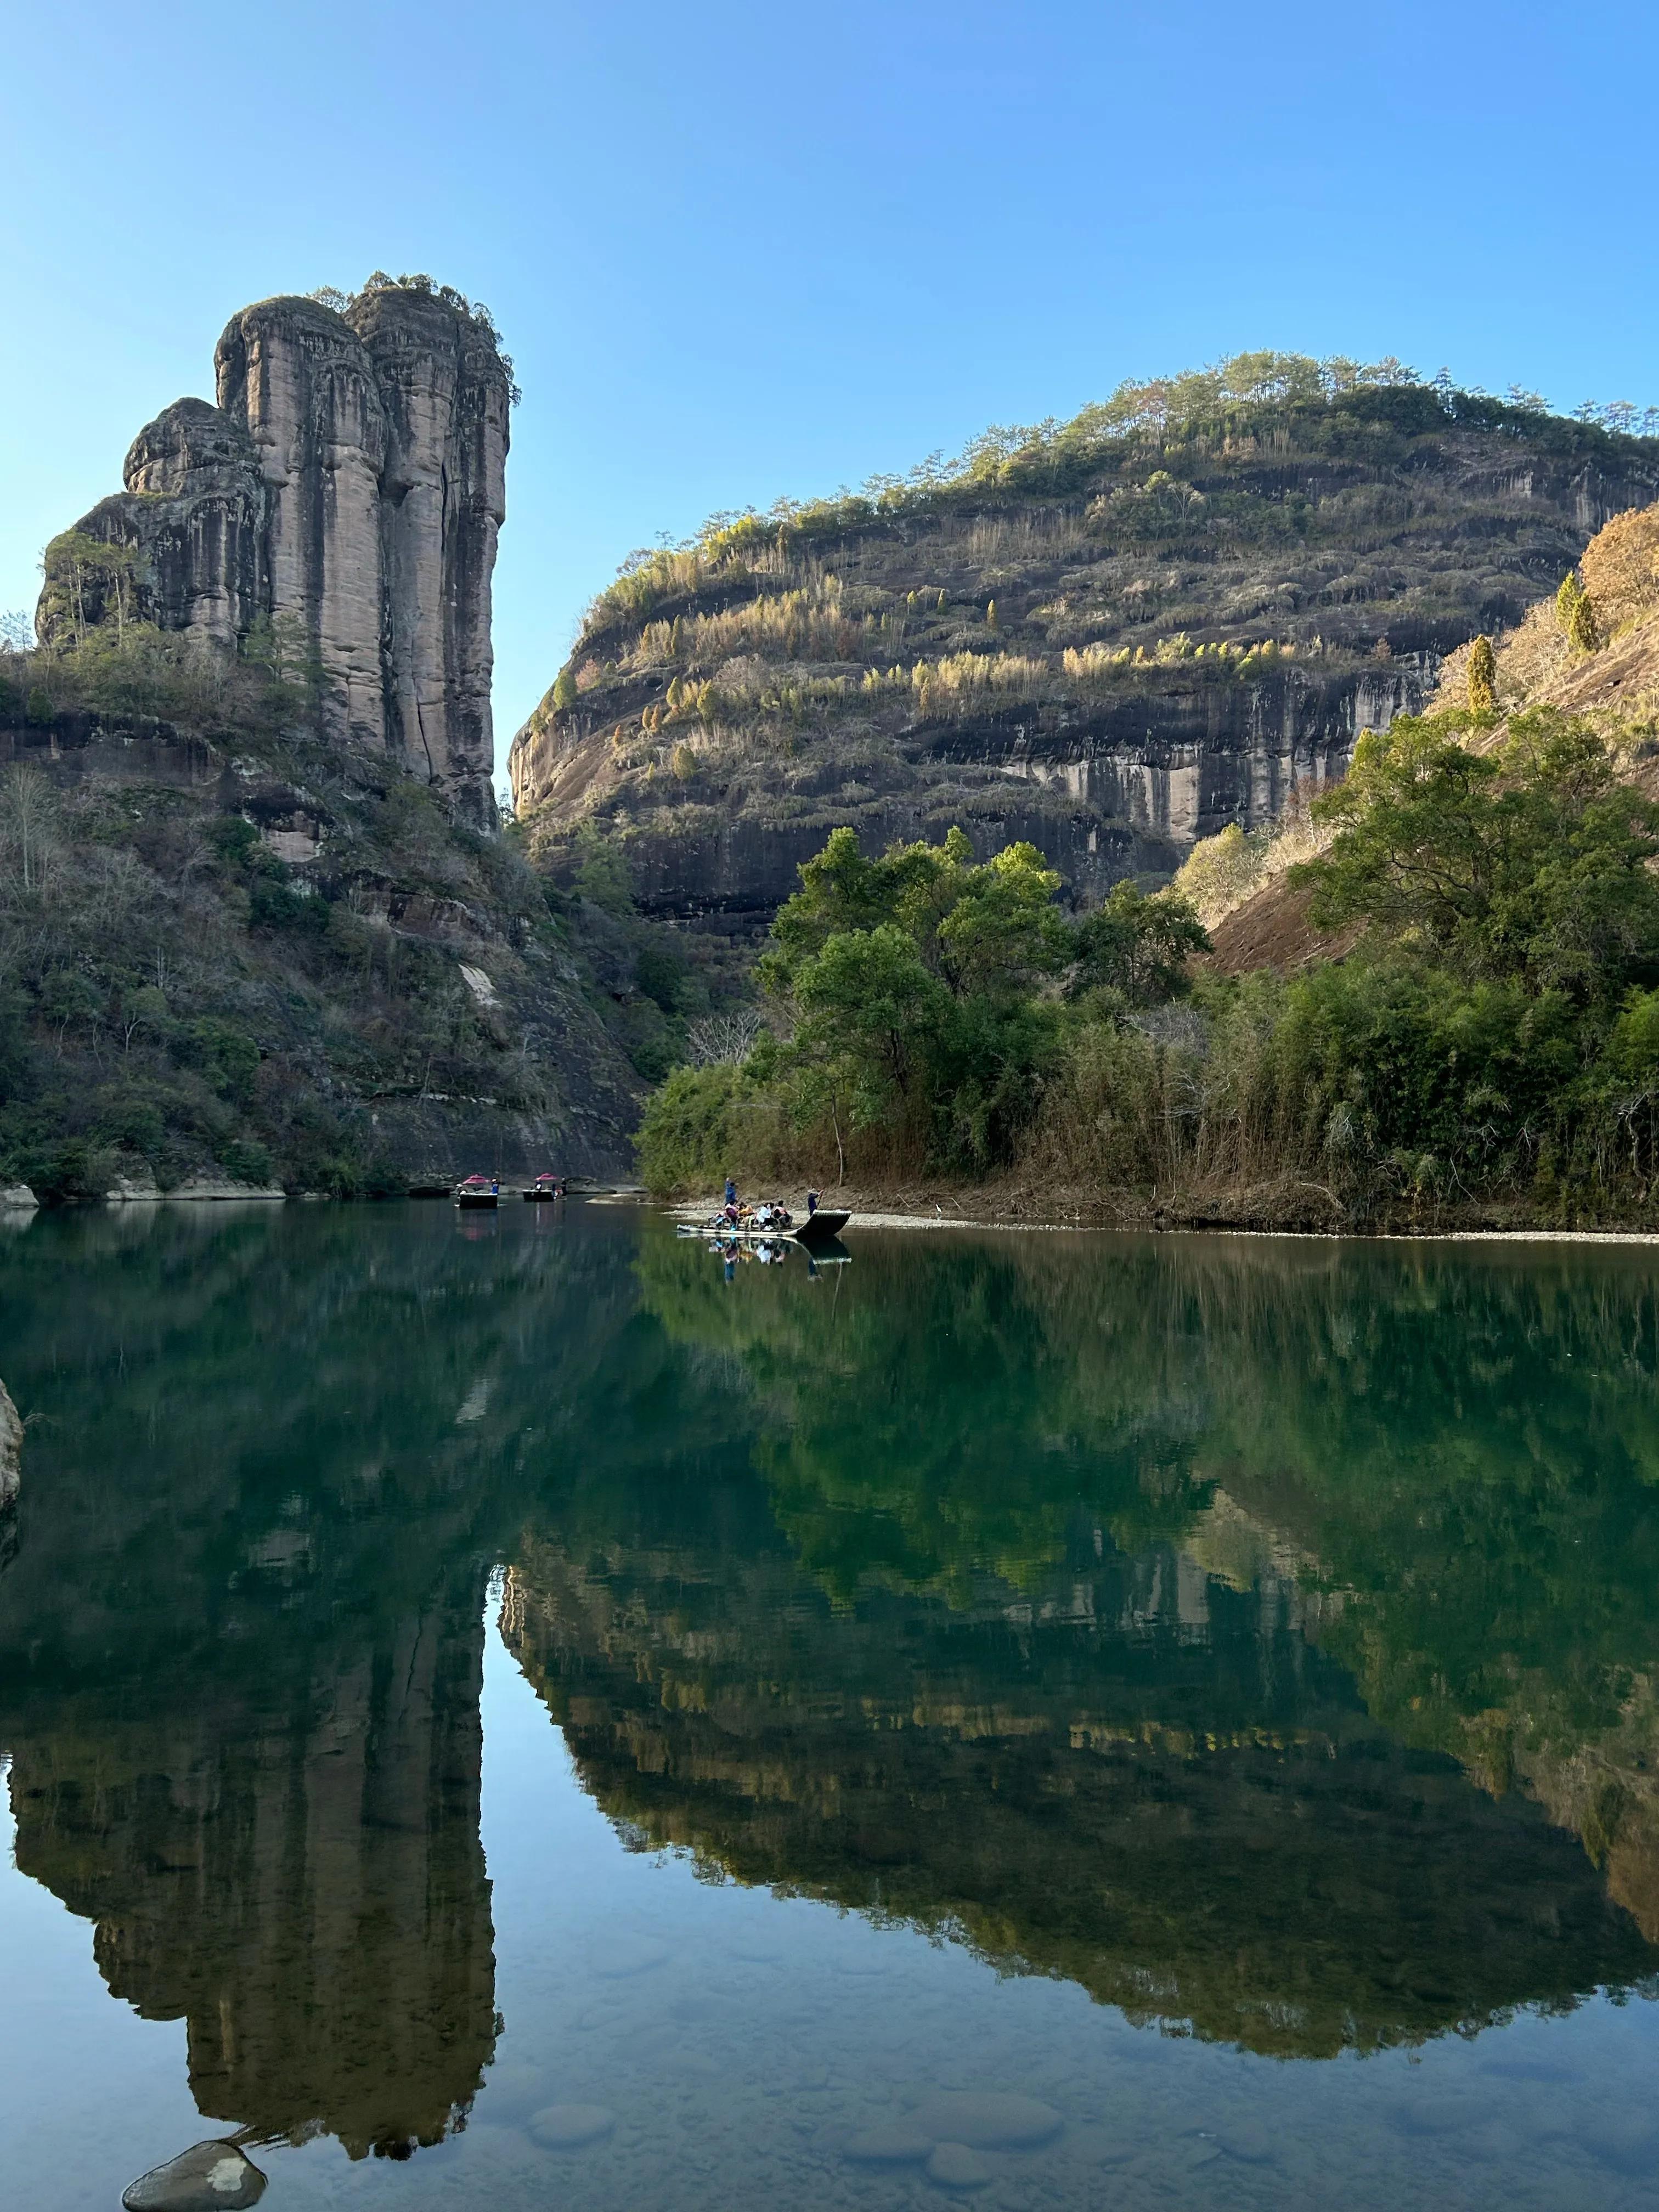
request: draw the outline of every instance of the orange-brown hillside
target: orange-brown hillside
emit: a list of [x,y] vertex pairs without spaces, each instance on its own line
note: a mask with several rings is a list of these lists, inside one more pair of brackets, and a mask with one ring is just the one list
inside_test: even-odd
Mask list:
[[[1659,799],[1659,506],[1616,516],[1589,542],[1579,568],[1602,642],[1588,653],[1573,649],[1552,602],[1538,605],[1497,647],[1497,694],[1503,720],[1473,742],[1484,751],[1503,742],[1514,714],[1545,704],[1587,719],[1602,731],[1631,783],[1647,797]],[[1177,886],[1194,895],[1210,928],[1212,949],[1205,964],[1224,975],[1268,969],[1288,974],[1318,958],[1342,957],[1358,939],[1358,927],[1322,933],[1309,920],[1309,894],[1291,889],[1285,871],[1319,848],[1319,833],[1301,817],[1291,817],[1286,831],[1265,836],[1255,851],[1234,832],[1200,846],[1177,878]],[[1461,704],[1467,683],[1468,647],[1448,656],[1432,707]]]

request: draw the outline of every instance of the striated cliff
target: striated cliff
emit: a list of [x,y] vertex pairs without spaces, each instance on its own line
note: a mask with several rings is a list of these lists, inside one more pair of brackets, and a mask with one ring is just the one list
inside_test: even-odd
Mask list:
[[763,924],[831,826],[854,823],[867,848],[962,823],[981,855],[1029,836],[1088,898],[1126,875],[1167,875],[1202,836],[1275,820],[1289,799],[1343,774],[1355,736],[1422,703],[1444,654],[1474,633],[1518,624],[1608,516],[1659,494],[1659,443],[1402,379],[1403,372],[1251,356],[1173,385],[1133,386],[1069,424],[988,436],[954,471],[926,469],[855,496],[725,520],[689,547],[640,558],[595,600],[565,670],[513,743],[514,803],[550,851],[590,823],[627,854],[637,895],[649,909],[743,932]]
[[[82,635],[87,626],[134,618],[243,652],[256,641],[314,673],[324,734],[381,750],[440,787],[462,819],[493,828],[490,585],[504,497],[511,380],[488,319],[453,293],[376,280],[339,309],[313,298],[275,297],[234,316],[216,349],[216,404],[180,399],[138,434],[125,459],[124,492],[103,501],[49,550],[38,629],[48,645]],[[76,556],[85,540],[118,549],[118,562]]]

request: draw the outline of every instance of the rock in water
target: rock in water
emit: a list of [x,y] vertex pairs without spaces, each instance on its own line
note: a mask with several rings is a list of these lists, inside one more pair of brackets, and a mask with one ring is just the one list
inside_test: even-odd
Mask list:
[[978,2151],[955,2141],[939,2143],[929,2158],[925,2170],[929,2179],[942,2187],[958,2190],[974,2189],[985,2185],[993,2177],[993,2168]]
[[856,2162],[883,2166],[919,2161],[927,2158],[934,2147],[934,2136],[912,2121],[903,2120],[861,2130],[844,2142],[843,2156]]
[[606,2108],[591,2104],[558,2104],[544,2108],[533,2115],[528,2124],[531,2136],[544,2148],[576,2148],[610,2134],[615,2124],[615,2114]]
[[120,2200],[126,2212],[230,2212],[256,2204],[266,2187],[266,2176],[249,2160],[234,2142],[212,2139],[196,2145],[130,2184]]
[[14,1404],[3,1385],[0,1382],[0,1512],[15,1502],[20,1487],[22,1425]]
[[1224,2152],[1231,2158],[1249,2164],[1261,2164],[1272,2162],[1277,2154],[1274,2137],[1262,2124],[1253,2119],[1244,2119],[1221,2128],[1218,2138]]
[[974,2148],[1022,2148],[1045,2142],[1059,2131],[1063,2123],[1058,2111],[1036,2099],[1018,2094],[988,2092],[982,2094],[969,2093],[940,2093],[930,2098],[907,2117],[908,2123],[931,2135],[936,2142],[948,2142]]
[[649,1938],[623,1936],[608,1942],[593,1960],[592,1972],[605,1980],[628,1978],[653,1970],[665,1963],[670,1955],[667,1947]]

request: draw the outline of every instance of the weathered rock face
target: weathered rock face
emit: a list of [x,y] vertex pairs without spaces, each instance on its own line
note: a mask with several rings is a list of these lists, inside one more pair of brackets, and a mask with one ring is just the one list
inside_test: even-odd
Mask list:
[[271,614],[298,617],[319,654],[325,678],[324,720],[332,734],[384,744],[386,736],[380,665],[380,622],[384,594],[380,554],[380,478],[386,451],[386,416],[362,343],[341,316],[311,301],[280,298],[258,304],[234,319],[219,341],[215,364],[221,407],[230,418],[246,422],[267,489],[266,541]]
[[[234,650],[263,619],[274,624],[283,650],[313,657],[320,673],[322,726],[332,738],[381,750],[441,787],[463,818],[492,827],[491,579],[504,499],[510,384],[488,325],[433,292],[387,286],[362,294],[343,314],[312,299],[278,296],[234,316],[216,349],[217,406],[181,399],[140,433],[126,459],[125,493],[100,502],[75,529],[132,552],[132,611],[165,629],[190,631]],[[49,582],[39,612],[41,635],[52,638],[118,611],[108,579],[83,582],[72,613],[63,586]]]
[[350,314],[374,368],[386,414],[386,447],[380,485],[381,560],[387,614],[385,696],[388,744],[438,780],[463,779],[492,750],[490,589],[498,532],[505,513],[504,478],[508,439],[508,387],[493,343],[429,295],[386,289],[365,295]]
[[0,1382],[0,1513],[15,1501],[21,1484],[20,1469],[22,1428],[16,1409],[3,1385]]
[[1031,451],[1018,466],[745,518],[636,564],[596,599],[566,669],[515,738],[510,761],[517,811],[552,857],[577,829],[598,829],[625,854],[636,893],[659,912],[740,934],[763,925],[831,828],[852,824],[866,850],[962,825],[982,857],[1021,836],[1037,843],[1086,901],[1126,875],[1168,875],[1200,837],[1266,822],[1344,772],[1356,736],[1422,705],[1443,655],[1478,632],[1502,633],[1551,592],[1602,520],[1659,494],[1659,444],[1426,387],[1361,390],[1313,404],[1276,399]]

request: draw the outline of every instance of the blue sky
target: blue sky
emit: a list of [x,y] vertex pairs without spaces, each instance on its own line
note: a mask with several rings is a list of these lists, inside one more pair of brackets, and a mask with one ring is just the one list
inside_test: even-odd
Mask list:
[[630,548],[691,530],[709,511],[829,490],[962,443],[984,424],[1068,413],[1127,376],[1173,371],[1249,346],[1401,359],[1498,390],[1516,381],[1558,403],[1659,399],[1653,86],[1659,78],[1659,14],[1620,0],[1598,10],[1395,0],[1362,9],[1164,0],[1162,6],[842,0],[836,6],[497,0],[447,6],[287,0],[277,9],[25,0],[10,10],[0,76],[0,610],[33,604],[44,541],[111,489],[133,432],[175,396],[211,392],[211,347],[229,313],[252,298],[419,268],[490,305],[520,379],[495,605],[499,749],[557,669],[583,605]]

